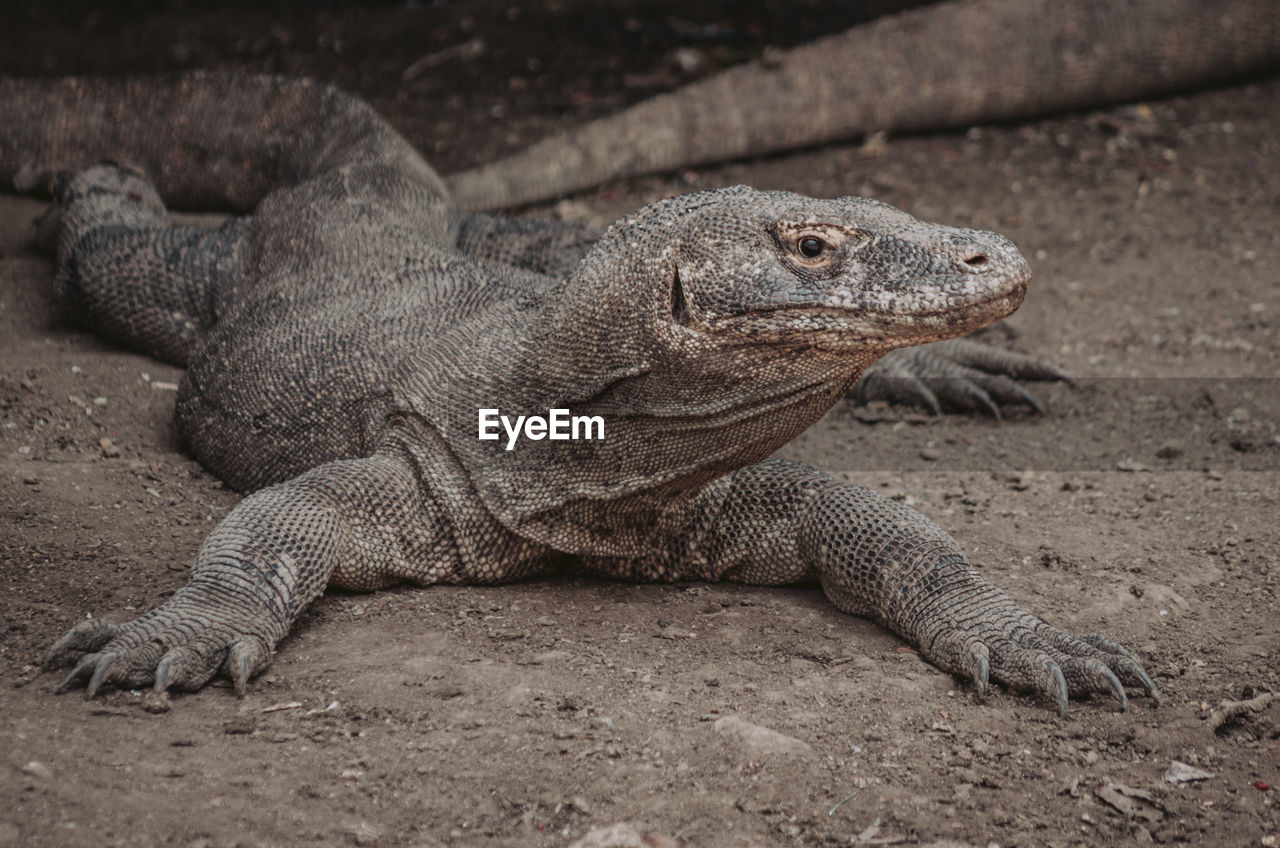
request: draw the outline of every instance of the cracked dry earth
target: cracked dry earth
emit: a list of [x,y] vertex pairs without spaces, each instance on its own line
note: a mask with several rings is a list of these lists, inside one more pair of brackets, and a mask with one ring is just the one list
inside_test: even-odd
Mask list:
[[[621,185],[539,211],[605,221],[669,191],[738,182],[815,194],[869,193],[928,219],[1003,231],[1032,259],[1037,282],[1013,322],[1021,349],[1051,354],[1080,385],[1038,387],[1049,417],[942,417],[842,403],[784,453],[905,500],[950,530],[984,572],[1030,609],[1073,631],[1104,631],[1138,650],[1167,697],[1159,709],[1139,698],[1125,715],[1103,700],[1075,702],[1066,721],[1045,704],[1000,690],[985,705],[875,625],[837,613],[813,586],[773,590],[724,585],[634,586],[569,575],[502,587],[413,589],[326,596],[307,613],[243,702],[219,684],[152,714],[138,692],[53,696],[57,677],[37,667],[45,648],[87,614],[120,620],[158,604],[181,584],[195,547],[238,498],[179,450],[170,420],[177,370],[101,342],[69,323],[51,298],[52,264],[25,243],[39,200],[0,198],[0,845],[270,845],[565,846],[618,821],[689,846],[1277,844],[1280,765],[1280,690],[1280,443],[1280,107],[1280,80],[962,134],[890,139],[884,147],[840,146]],[[0,73],[147,71],[199,66],[317,74],[367,96],[448,172],[680,82],[672,51],[690,50],[713,65],[734,60],[777,33],[789,43],[813,36],[812,22],[765,3],[752,12],[715,4],[696,22],[675,4],[553,5],[533,11],[477,2],[436,7],[215,12],[78,9],[34,21],[0,61]],[[403,71],[422,58],[479,38],[481,46],[446,54],[406,81]],[[1252,699],[1261,707],[1220,722],[1219,702]],[[1212,776],[1169,783],[1175,760]]]

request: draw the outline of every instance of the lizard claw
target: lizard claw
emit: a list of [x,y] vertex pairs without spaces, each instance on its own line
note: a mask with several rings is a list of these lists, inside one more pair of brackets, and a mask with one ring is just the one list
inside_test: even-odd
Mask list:
[[1113,695],[1119,703],[1121,711],[1128,711],[1128,699],[1123,686],[1114,673],[1108,668],[1104,667],[1102,671],[1111,689]]
[[1084,634],[1076,637],[1081,641],[1094,647],[1103,652],[1121,655],[1137,662],[1137,657],[1120,643],[1098,634]]
[[1160,698],[1157,687],[1133,655],[1114,641],[1097,636],[1079,637],[1058,630],[1015,607],[1003,615],[972,624],[947,626],[931,638],[921,639],[921,654],[939,667],[973,681],[978,702],[985,700],[989,677],[1010,688],[1040,694],[1055,704],[1060,715],[1066,717],[1070,697],[1104,693],[1116,701],[1123,712],[1129,707],[1126,686],[1140,686],[1158,705]]
[[216,646],[194,642],[189,644],[175,647],[166,652],[157,665],[154,674],[153,689],[158,692],[173,688],[188,690],[198,689],[207,683],[218,670],[222,650]]
[[96,666],[99,658],[97,654],[90,654],[82,658],[62,680],[54,690],[54,694],[60,694],[67,690],[73,683],[82,678],[93,668]]
[[246,696],[248,680],[266,667],[270,660],[270,652],[256,640],[241,637],[230,646],[224,667],[232,680],[236,694],[241,698]]
[[868,368],[852,393],[858,401],[880,400],[924,407],[935,415],[946,409],[984,412],[999,421],[1001,406],[1025,406],[1042,415],[1046,408],[1017,381],[1062,381],[1073,384],[1069,376],[1059,368],[1046,360],[961,338],[893,351]]
[[80,623],[62,637],[51,647],[46,656],[45,663],[46,668],[53,668],[72,663],[80,654],[96,652],[120,634],[120,627],[98,619],[91,619]]
[[980,702],[985,700],[989,686],[990,670],[990,654],[987,645],[980,639],[957,629],[942,631],[928,646],[925,652],[929,657],[943,659],[944,666],[972,680],[977,698]]
[[981,646],[983,656],[979,657],[974,676],[974,681],[977,699],[981,702],[985,701],[989,685],[989,680],[990,668],[989,661],[986,655],[986,650],[985,646]]
[[209,615],[207,599],[180,591],[167,604],[121,626],[95,621],[83,622],[59,640],[50,651],[50,662],[60,662],[79,654],[83,655],[54,691],[60,693],[86,679],[86,696],[91,699],[105,686],[135,687],[150,684],[157,693],[174,689],[192,691],[201,688],[220,670],[232,679],[238,695],[244,696],[249,679],[268,666],[271,654],[267,636],[253,631],[263,625],[248,616],[236,622],[224,614],[216,619]]
[[117,655],[113,653],[106,653],[100,655],[86,688],[86,700],[92,699],[95,695],[107,674],[117,659]]
[[1045,668],[1050,677],[1048,694],[1056,703],[1060,717],[1065,719],[1068,709],[1069,690],[1060,666],[1051,660],[1045,663]]
[[1115,676],[1127,686],[1142,686],[1156,707],[1164,701],[1157,686],[1144,669],[1136,656],[1121,644],[1099,634],[1086,634],[1076,637],[1078,640],[1098,650],[1102,655],[1101,660]]
[[169,651],[161,660],[157,666],[152,689],[156,692],[164,692],[169,689],[172,684],[174,677],[175,652]]

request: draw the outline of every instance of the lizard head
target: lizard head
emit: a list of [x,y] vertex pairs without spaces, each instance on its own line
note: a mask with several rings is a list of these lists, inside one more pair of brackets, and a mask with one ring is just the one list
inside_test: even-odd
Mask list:
[[993,233],[928,224],[882,202],[858,197],[823,199],[738,187],[689,195],[668,201],[668,220],[676,221],[669,245],[668,287],[662,304],[677,332],[695,333],[712,343],[771,345],[878,356],[891,349],[962,335],[1008,315],[1020,305],[1030,278],[1029,266],[1010,241]]
[[[678,498],[730,472],[768,457],[827,412],[872,361],[892,348],[959,335],[1012,312],[1021,301],[1029,276],[1026,263],[1008,241],[996,235],[925,224],[885,204],[857,198],[821,200],[739,187],[687,195],[651,204],[609,227],[574,272],[519,309],[499,312],[483,331],[466,324],[467,340],[484,369],[445,367],[419,379],[432,403],[449,404],[453,411],[436,416],[492,513],[514,531],[564,551],[631,557],[651,543],[654,516]],[[476,439],[475,410],[495,406],[494,399],[523,412],[560,408],[603,421],[604,438],[566,443],[540,439],[510,451]],[[604,503],[615,519],[606,532],[598,518]]]

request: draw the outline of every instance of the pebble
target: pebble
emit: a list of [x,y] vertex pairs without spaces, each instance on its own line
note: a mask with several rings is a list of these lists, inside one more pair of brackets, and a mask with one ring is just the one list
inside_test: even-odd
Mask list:
[[1169,783],[1180,783],[1212,779],[1213,774],[1174,759],[1162,778]]
[[813,748],[803,741],[763,726],[749,722],[736,716],[727,716],[716,720],[713,726],[716,733],[735,739],[749,756],[756,757],[775,755],[811,754]]
[[53,774],[50,768],[43,763],[34,760],[25,764],[22,768],[22,772],[27,775],[42,780],[53,780]]
[[250,715],[240,715],[227,720],[223,725],[223,732],[228,735],[249,734],[253,732],[255,727],[254,717]]

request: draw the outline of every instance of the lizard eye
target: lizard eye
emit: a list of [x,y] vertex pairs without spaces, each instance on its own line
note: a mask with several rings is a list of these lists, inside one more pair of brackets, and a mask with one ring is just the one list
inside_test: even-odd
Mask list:
[[810,235],[800,239],[797,246],[800,254],[807,258],[815,258],[821,254],[824,248],[823,242],[817,238]]

